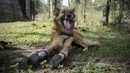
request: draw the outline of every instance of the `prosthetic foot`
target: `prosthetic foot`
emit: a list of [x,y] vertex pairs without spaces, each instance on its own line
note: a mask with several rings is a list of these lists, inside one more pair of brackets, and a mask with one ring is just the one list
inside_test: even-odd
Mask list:
[[51,65],[53,69],[57,68],[58,65],[62,62],[65,57],[65,54],[63,53],[59,53],[61,54],[54,55],[51,60],[50,62],[50,66]]
[[50,66],[51,65],[53,69],[57,68],[57,66],[61,63],[62,59],[62,57],[61,56],[57,54],[58,55],[53,56],[50,62]]
[[23,55],[28,58],[28,64],[35,66],[33,67],[40,65],[40,61],[41,63],[47,56],[47,52],[43,50],[44,51],[36,52],[29,53],[23,54]]

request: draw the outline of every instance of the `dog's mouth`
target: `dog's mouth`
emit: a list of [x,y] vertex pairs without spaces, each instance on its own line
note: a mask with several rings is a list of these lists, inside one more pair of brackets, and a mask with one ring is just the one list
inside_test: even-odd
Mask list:
[[71,22],[68,20],[64,19],[63,22],[63,24],[66,29],[70,29],[71,25]]
[[70,29],[72,27],[73,23],[72,22],[73,18],[72,15],[68,15],[70,14],[66,15],[63,17],[62,18],[62,23],[66,29]]

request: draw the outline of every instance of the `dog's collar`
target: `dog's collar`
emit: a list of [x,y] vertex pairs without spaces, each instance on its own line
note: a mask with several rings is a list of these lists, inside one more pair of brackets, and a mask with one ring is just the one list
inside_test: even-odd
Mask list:
[[73,36],[73,33],[69,33],[58,31],[57,32],[61,35],[71,37]]

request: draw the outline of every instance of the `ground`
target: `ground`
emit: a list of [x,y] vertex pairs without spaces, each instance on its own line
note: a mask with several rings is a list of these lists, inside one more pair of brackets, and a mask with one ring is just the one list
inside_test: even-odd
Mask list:
[[[29,73],[130,73],[130,57],[129,59],[130,53],[130,44],[129,46],[130,40],[130,35],[115,31],[111,26],[110,26],[92,25],[92,26],[85,24],[81,24],[83,25],[77,25],[76,28],[78,31],[84,35],[86,39],[89,39],[98,41],[102,44],[101,45],[99,48],[91,47],[87,50],[86,51],[82,51],[83,48],[79,47],[73,46],[71,53],[67,59],[60,65],[58,69],[54,70],[51,70],[51,69],[48,62],[46,63],[43,62],[42,65],[45,67],[33,69],[27,69],[28,72]],[[0,23],[0,41],[5,41],[9,43],[4,45],[2,44],[0,44],[1,49],[0,50],[0,73],[9,73],[13,72],[14,73],[14,69],[17,73],[18,70],[10,65],[10,62],[14,59],[21,57],[21,53],[26,52],[38,51],[44,49],[50,42],[51,29],[53,25],[52,20],[45,20],[47,21],[37,22],[16,22],[4,23]],[[22,73],[27,73],[27,72],[23,71]]]

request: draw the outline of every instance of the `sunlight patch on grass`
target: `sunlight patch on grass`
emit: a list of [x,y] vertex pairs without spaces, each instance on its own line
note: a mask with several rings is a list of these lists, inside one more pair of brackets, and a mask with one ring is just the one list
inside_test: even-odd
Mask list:
[[51,27],[52,27],[50,22],[44,22],[46,23],[42,22],[12,22],[8,23],[1,23],[0,26],[0,32],[1,30],[0,35],[1,33],[0,38],[0,40],[7,40],[16,44],[19,43],[27,44],[31,44],[31,42],[36,42],[34,43],[39,42],[44,42],[49,41],[50,36],[51,32]]

